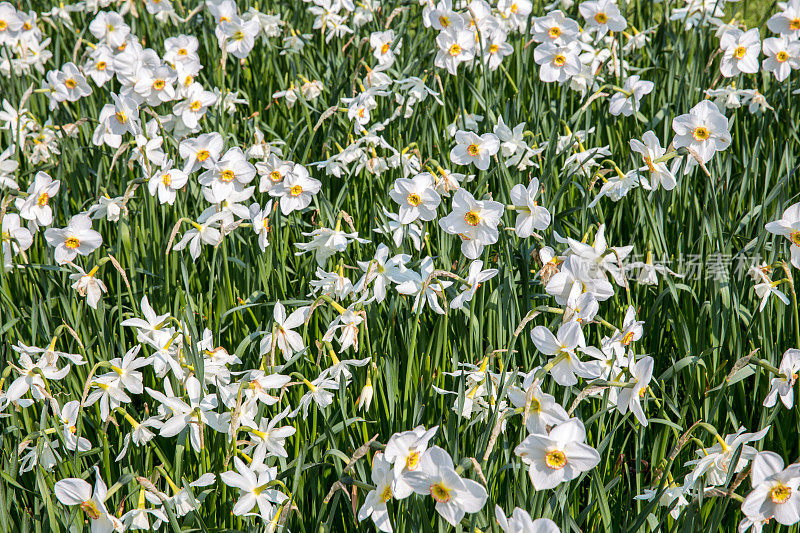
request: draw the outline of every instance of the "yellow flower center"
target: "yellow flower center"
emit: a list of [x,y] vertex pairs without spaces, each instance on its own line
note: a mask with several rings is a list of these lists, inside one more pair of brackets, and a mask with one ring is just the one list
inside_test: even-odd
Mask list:
[[281,181],[283,177],[281,173],[277,170],[273,170],[269,175],[269,179],[273,182],[277,182]]
[[75,237],[68,237],[65,241],[65,245],[67,248],[74,249],[78,247],[80,243],[79,239]]
[[198,150],[196,157],[198,161],[202,162],[209,158],[211,153],[207,150],[200,150],[199,152]]
[[800,246],[800,231],[793,231],[788,236],[793,245]]
[[115,116],[119,123],[123,124],[127,121],[127,117],[125,113],[121,111],[115,112]]
[[604,12],[598,12],[595,16],[594,18],[597,23],[603,25],[601,24],[606,24],[608,21],[608,17],[606,13]]
[[409,454],[406,460],[406,468],[409,470],[414,470],[418,467],[421,457],[421,452],[415,451]]
[[515,14],[517,13],[519,8],[517,4],[515,3],[511,5],[510,9],[511,13]]
[[449,27],[450,23],[449,17],[443,15],[439,17],[439,22],[442,27],[445,28]]
[[450,490],[445,487],[442,483],[438,483],[430,485],[429,490],[431,495],[437,502],[444,503],[448,502],[450,499]]
[[31,23],[27,21],[23,24],[23,30],[25,31],[29,31],[32,27]]
[[193,101],[190,105],[190,110],[194,112],[198,111],[201,107],[202,106],[201,102],[196,100],[197,101]]
[[121,52],[125,50],[127,45],[127,42],[126,42],[117,47],[117,49],[120,53]]
[[746,47],[742,46],[738,46],[734,51],[734,56],[738,59],[742,59],[745,55],[747,51]]
[[78,86],[76,80],[70,78],[64,81],[65,85],[68,89],[73,89]]
[[791,20],[789,24],[789,28],[794,31],[799,30],[800,30],[800,18],[796,18]]
[[165,80],[160,79],[156,79],[153,84],[153,88],[158,91],[161,91],[165,86]]
[[100,512],[94,501],[86,501],[80,504],[80,508],[93,520],[97,520],[100,516]]
[[556,67],[560,67],[564,65],[566,62],[566,57],[562,54],[556,54],[553,59],[553,63]]
[[171,176],[169,173],[165,173],[162,178],[162,183],[166,186],[170,186],[171,184]]
[[702,142],[706,140],[710,137],[710,133],[708,129],[703,126],[699,126],[693,130],[693,134],[694,140]]
[[629,332],[624,335],[622,341],[621,339],[621,343],[625,346],[628,346],[633,340],[634,334],[633,332]]
[[414,193],[412,193],[407,196],[407,203],[412,206],[414,207],[418,206],[421,202],[421,198],[418,194]]
[[301,185],[293,185],[290,189],[289,191],[291,195],[292,196],[296,197],[303,193],[303,189]]
[[790,498],[792,494],[792,489],[789,487],[781,483],[780,483],[771,490],[769,494],[771,499],[773,503],[780,504],[786,503]]
[[559,470],[565,467],[567,463],[567,459],[565,455],[562,451],[558,450],[553,450],[546,453],[545,458],[545,463],[548,468],[555,470]]
[[220,179],[225,182],[230,182],[234,180],[235,176],[234,172],[233,171],[229,169],[224,169],[221,174]]
[[461,46],[459,44],[455,43],[450,46],[449,50],[449,54],[454,57],[460,54],[462,50]]
[[188,87],[189,86],[192,84],[194,79],[192,75],[187,75],[184,81],[184,86]]
[[380,49],[382,54],[386,54],[389,50],[390,46],[388,43],[386,43],[382,45],[381,49]]
[[656,172],[656,169],[653,163],[651,158],[648,156],[644,156],[644,161],[651,173]]
[[557,38],[561,35],[562,32],[559,26],[554,26],[550,28],[548,32],[548,36],[552,39],[556,39]]
[[244,39],[244,35],[243,32],[239,31],[237,31],[233,34],[232,38],[237,41],[243,40]]
[[539,412],[541,409],[541,402],[537,399],[532,397],[530,407],[530,412]]
[[392,493],[391,488],[388,484],[386,486],[381,493],[380,496],[381,501],[385,503],[386,502],[392,498]]
[[37,200],[37,205],[41,207],[47,205],[49,200],[49,195],[46,193],[42,193]]
[[189,53],[188,52],[185,48],[182,48],[178,50],[177,54],[180,56],[185,56]]
[[494,54],[499,50],[499,46],[496,44],[492,44],[489,48],[489,53]]
[[104,71],[107,67],[107,63],[104,61],[99,61],[96,66],[97,70],[102,71]]
[[479,152],[480,152],[480,148],[477,144],[473,143],[467,147],[467,151],[470,156],[474,157],[478,156]]
[[644,398],[647,392],[649,387],[645,386],[640,389],[639,393],[638,393],[640,398]]
[[6,31],[7,27],[8,26],[6,21],[4,20],[0,20],[0,31]]
[[226,16],[222,16],[219,18],[219,22],[230,22],[230,18]]
[[782,63],[788,60],[789,57],[787,52],[783,51],[779,51],[776,55],[775,57],[778,62]]
[[466,223],[472,226],[476,226],[481,222],[481,218],[478,212],[472,211],[468,211],[464,217]]

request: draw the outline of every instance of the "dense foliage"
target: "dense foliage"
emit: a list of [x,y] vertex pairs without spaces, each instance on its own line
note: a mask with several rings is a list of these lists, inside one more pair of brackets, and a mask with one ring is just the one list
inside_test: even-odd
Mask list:
[[799,415],[792,396],[800,365],[800,322],[794,282],[800,265],[797,70],[800,66],[800,1],[774,5],[763,20],[742,17],[739,4],[716,0],[670,2],[483,0],[291,1],[101,0],[61,3],[22,1],[0,3],[0,184],[3,266],[0,270],[0,531],[318,531],[690,531],[773,530],[800,521]]

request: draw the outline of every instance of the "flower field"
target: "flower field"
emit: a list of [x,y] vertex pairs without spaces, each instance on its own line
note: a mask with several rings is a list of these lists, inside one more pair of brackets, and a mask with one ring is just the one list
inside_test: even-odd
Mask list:
[[0,2],[0,491],[0,532],[218,531],[561,532],[798,531],[800,521],[800,415],[793,396],[800,367],[800,178],[800,2],[542,0],[92,0]]

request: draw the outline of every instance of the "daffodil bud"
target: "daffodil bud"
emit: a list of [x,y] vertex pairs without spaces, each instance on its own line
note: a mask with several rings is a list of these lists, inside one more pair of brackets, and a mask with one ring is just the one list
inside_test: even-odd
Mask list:
[[372,383],[371,378],[368,374],[367,381],[358,398],[357,403],[357,410],[361,410],[362,408],[367,412],[370,408],[374,394],[374,389]]

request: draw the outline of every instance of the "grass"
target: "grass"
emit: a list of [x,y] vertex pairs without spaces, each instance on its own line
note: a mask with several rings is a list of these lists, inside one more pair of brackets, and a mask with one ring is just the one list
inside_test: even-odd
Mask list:
[[[515,337],[515,330],[534,307],[553,304],[536,276],[538,243],[504,230],[482,259],[500,274],[479,289],[470,311],[414,314],[410,299],[396,295],[367,307],[358,356],[373,358],[375,398],[369,411],[357,411],[355,403],[368,377],[365,368],[355,370],[352,383],[337,392],[335,404],[292,422],[298,431],[288,442],[289,459],[273,459],[297,509],[287,518],[290,531],[356,530],[354,511],[367,492],[350,485],[350,478],[369,484],[372,451],[350,465],[355,453],[376,436],[372,449],[398,431],[440,425],[435,443],[449,451],[456,462],[475,457],[485,479],[490,501],[481,513],[466,516],[458,531],[495,531],[494,503],[509,513],[516,506],[556,521],[563,531],[732,531],[742,516],[734,497],[707,495],[693,499],[675,521],[664,507],[632,498],[666,479],[655,474],[667,471],[679,484],[699,446],[693,441],[671,456],[683,434],[699,420],[723,434],[772,427],[757,449],[773,450],[789,462],[800,455],[798,410],[760,407],[771,377],[762,367],[746,366],[752,374],[736,382],[725,380],[736,362],[751,353],[777,367],[784,350],[798,346],[792,307],[771,303],[760,313],[751,282],[739,267],[758,253],[769,263],[788,258],[787,247],[763,229],[798,197],[796,162],[798,112],[793,78],[781,85],[762,73],[738,79],[737,86],[761,90],[775,111],[752,115],[744,108],[731,112],[733,145],[709,164],[710,178],[698,170],[680,180],[674,192],[634,190],[618,204],[603,200],[593,209],[587,207],[599,188],[582,175],[564,172],[563,157],[550,148],[541,154],[537,171],[553,221],[545,241],[554,246],[553,232],[580,239],[605,222],[608,242],[665,258],[693,257],[706,266],[718,256],[732,259],[721,271],[727,280],[701,275],[664,279],[656,286],[633,284],[601,305],[600,316],[618,327],[629,304],[645,322],[645,334],[635,351],[655,358],[655,380],[645,409],[651,423],[646,429],[598,397],[583,399],[574,410],[602,458],[598,468],[552,491],[535,491],[513,449],[527,435],[519,416],[513,417],[488,453],[499,411],[467,420],[453,410],[453,397],[438,395],[431,386],[455,389],[463,402],[463,385],[443,373],[490,356],[490,368],[503,374],[500,397],[515,374],[546,362],[528,337],[535,324],[557,328],[560,316],[541,312]],[[308,241],[301,233],[335,225],[340,212],[348,213],[360,235],[413,255],[415,262],[430,253],[439,268],[464,274],[467,265],[455,239],[429,223],[425,250],[400,249],[373,231],[393,204],[386,194],[401,171],[390,170],[377,177],[364,173],[340,179],[313,172],[323,185],[308,214],[273,215],[269,248],[262,254],[249,230],[237,230],[193,262],[185,251],[165,253],[173,226],[182,217],[196,218],[206,205],[194,177],[173,209],[160,205],[142,188],[137,189],[119,223],[95,222],[105,246],[81,264],[90,269],[103,255],[114,255],[125,275],[106,263],[99,272],[109,291],[95,312],[70,289],[69,268],[56,265],[42,235],[36,237],[23,268],[0,274],[0,354],[7,385],[16,342],[46,347],[57,334],[56,348],[83,355],[89,363],[49,386],[60,403],[80,397],[93,365],[123,355],[137,340],[120,321],[140,314],[140,300],[146,295],[155,311],[179,317],[193,340],[209,327],[216,343],[242,359],[241,370],[263,366],[257,343],[271,325],[273,304],[280,299],[289,309],[313,303],[307,296],[316,265],[312,255],[295,255],[294,243]],[[387,4],[379,19],[400,7],[390,26],[404,39],[393,78],[420,75],[432,88],[441,85],[443,105],[419,105],[410,118],[389,123],[382,136],[395,148],[418,150],[424,161],[448,166],[451,143],[444,130],[462,111],[484,114],[483,132],[501,115],[510,126],[524,121],[538,143],[572,131],[594,128],[586,146],[610,146],[613,159],[622,170],[637,165],[627,142],[652,129],[662,141],[672,137],[671,120],[703,99],[702,90],[721,85],[716,62],[707,66],[718,45],[711,30],[686,31],[657,17],[651,3],[627,3],[626,18],[635,28],[658,27],[642,54],[628,59],[657,87],[644,101],[640,116],[612,118],[602,100],[587,106],[565,88],[539,82],[530,47],[517,35],[503,69],[451,76],[433,67],[433,31],[421,28],[416,1]],[[247,146],[258,127],[268,138],[285,140],[284,157],[305,164],[325,159],[347,144],[352,128],[344,112],[322,119],[324,112],[355,92],[370,51],[360,38],[325,44],[318,33],[300,55],[278,55],[277,39],[259,44],[242,65],[229,59],[223,70],[210,19],[165,26],[141,10],[140,18],[127,17],[134,33],[158,51],[166,37],[182,32],[197,35],[204,68],[198,80],[205,86],[238,91],[250,100],[231,115],[212,109],[202,123],[203,131],[220,131],[229,146]],[[57,426],[44,403],[6,411],[1,433],[0,531],[88,531],[79,512],[56,503],[51,488],[58,479],[89,476],[96,464],[112,491],[107,506],[127,511],[138,502],[141,475],[169,493],[165,473],[180,488],[207,472],[225,472],[232,445],[225,436],[206,430],[204,452],[195,454],[184,438],[158,438],[114,461],[131,426],[119,412],[102,424],[97,406],[86,408],[79,431],[93,443],[88,452],[66,453],[53,468],[20,473],[20,444],[61,440],[47,429]],[[90,137],[107,92],[95,88],[94,95],[49,113],[45,96],[35,93],[26,104],[33,117],[62,125],[86,119],[76,135],[60,140],[61,157],[40,166],[21,160],[17,178],[24,185],[41,169],[63,182],[52,204],[58,228],[101,195],[120,196],[141,173],[110,149],[93,147]],[[235,492],[220,482],[209,489],[190,489],[204,497],[202,507],[169,524],[173,531],[260,531],[256,522],[231,515]],[[436,516],[431,502],[413,498],[389,504],[396,531],[444,531],[450,528]],[[307,323],[308,351],[285,370],[313,377],[331,363],[315,346],[337,311],[324,304]],[[89,15],[73,14],[76,31],[41,24],[51,38],[52,69],[84,53]],[[510,187],[531,177],[495,163],[467,187],[478,198],[486,194],[508,204]],[[317,101],[300,100],[290,109],[270,96],[301,78],[322,80],[325,90]],[[313,18],[291,1],[258,6],[281,16],[291,28],[308,32]],[[329,261],[328,269],[372,259],[373,245],[352,245]],[[39,75],[3,80],[3,97],[16,104]],[[746,21],[756,21],[775,10],[770,2],[740,2]],[[547,390],[568,408],[582,389],[546,383]],[[139,421],[158,404],[143,394],[125,409]],[[269,415],[297,404],[303,385],[289,387]],[[596,324],[587,330],[587,343],[596,346],[609,331]],[[202,366],[202,359],[188,342],[187,364]],[[165,135],[165,150],[176,155],[178,140]],[[160,381],[146,371],[145,385],[162,391]],[[693,434],[709,446],[714,436],[697,428]],[[374,113],[387,118],[392,110],[385,100]],[[338,480],[349,487],[326,497]],[[542,2],[534,2],[534,14],[543,14]],[[747,481],[733,495],[747,494]]]

